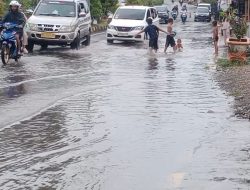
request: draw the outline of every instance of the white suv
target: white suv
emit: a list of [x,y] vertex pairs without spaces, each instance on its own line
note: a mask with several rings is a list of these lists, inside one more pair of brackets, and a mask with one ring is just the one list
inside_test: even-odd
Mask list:
[[90,41],[91,23],[91,18],[88,1],[86,0],[41,0],[37,6],[32,16],[28,20],[25,27],[28,35],[28,47],[29,51],[33,51],[34,44],[41,45],[44,49],[49,45],[70,45],[72,49],[78,49],[81,43],[85,45],[89,45]]
[[147,25],[146,19],[149,17],[153,17],[153,24],[157,25],[158,27],[159,23],[159,20],[158,15],[156,9],[152,7],[140,6],[123,6],[118,8],[113,17],[111,22],[108,26],[107,33],[107,42],[112,44],[114,40],[125,41],[143,41],[144,39],[144,34],[139,35],[135,37],[133,36],[136,34],[140,31],[144,29]]

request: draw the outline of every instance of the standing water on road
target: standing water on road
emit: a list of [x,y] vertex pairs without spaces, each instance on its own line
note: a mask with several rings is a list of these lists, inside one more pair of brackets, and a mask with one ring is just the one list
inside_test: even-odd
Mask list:
[[175,26],[183,42],[184,51],[174,54],[170,53],[166,55],[162,53],[165,40],[165,35],[161,34],[160,42],[161,52],[154,58],[147,56],[143,45],[118,43],[113,45],[107,45],[103,35],[94,37],[94,41],[90,47],[75,51],[54,48],[39,55],[34,55],[24,58],[22,63],[9,66],[1,69],[0,96],[0,137],[0,189],[18,190],[23,189],[106,190],[162,190],[185,189],[191,190],[212,189],[220,190],[225,189],[248,189],[250,184],[249,165],[250,136],[249,123],[232,117],[231,102],[218,87],[212,76],[215,71],[211,69],[214,63],[213,48],[210,41],[211,33],[211,25],[207,23],[197,23],[187,22],[185,26],[179,22]]

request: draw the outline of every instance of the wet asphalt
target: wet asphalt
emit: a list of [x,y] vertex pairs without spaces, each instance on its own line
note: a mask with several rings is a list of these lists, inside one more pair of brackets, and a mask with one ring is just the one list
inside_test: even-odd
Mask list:
[[[0,189],[9,190],[31,189],[46,190],[58,189],[73,190],[170,190],[178,189],[197,190],[250,189],[249,159],[250,139],[249,122],[234,118],[232,108],[233,100],[221,90],[213,76],[216,70],[211,39],[211,23],[195,23],[190,17],[184,26],[178,18],[174,26],[178,37],[182,39],[184,48],[183,52],[174,53],[169,49],[167,55],[163,53],[165,36],[162,32],[159,41],[160,49],[156,56],[148,56],[145,43],[116,43],[108,46],[104,34],[98,34],[92,37],[91,46],[81,48],[78,52],[67,48],[54,47],[25,56],[19,63],[13,63],[0,69]],[[160,25],[164,29],[166,25]]]

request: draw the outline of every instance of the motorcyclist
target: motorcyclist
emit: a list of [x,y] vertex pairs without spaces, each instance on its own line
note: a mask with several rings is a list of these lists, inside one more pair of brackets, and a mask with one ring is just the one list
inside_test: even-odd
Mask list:
[[176,5],[172,8],[172,12],[176,11],[178,15],[178,5]]
[[182,11],[187,11],[187,7],[186,4],[182,6]]
[[14,0],[10,2],[9,7],[9,11],[4,17],[2,21],[4,23],[8,22],[13,23],[18,25],[18,28],[16,29],[16,33],[15,35],[17,43],[18,54],[21,54],[21,43],[20,39],[22,38],[23,32],[23,28],[25,24],[25,19],[23,13],[19,12],[19,8],[21,5],[16,1]]

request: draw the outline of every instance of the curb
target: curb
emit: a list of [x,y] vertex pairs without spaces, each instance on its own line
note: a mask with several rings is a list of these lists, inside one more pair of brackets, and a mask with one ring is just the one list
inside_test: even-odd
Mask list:
[[107,28],[107,26],[103,26],[95,25],[97,26],[92,26],[91,28],[91,32],[94,33],[105,31]]

